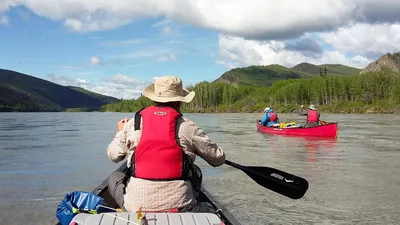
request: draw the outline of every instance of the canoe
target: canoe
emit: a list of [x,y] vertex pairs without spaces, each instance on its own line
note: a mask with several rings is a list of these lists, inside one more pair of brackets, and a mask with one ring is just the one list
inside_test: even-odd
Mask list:
[[337,138],[338,132],[338,124],[335,122],[326,123],[325,125],[319,125],[321,126],[307,128],[297,127],[280,128],[268,127],[264,126],[259,123],[259,120],[257,120],[257,131],[262,133],[271,134],[287,135],[294,136],[303,136],[316,137],[333,138]]
[[[236,219],[222,204],[218,202],[212,194],[203,186],[199,201],[209,202],[215,208],[215,213],[191,213],[187,212],[179,213],[146,213],[147,222],[146,225],[170,225],[168,224],[180,225],[241,225]],[[91,214],[81,213],[77,214],[72,220],[70,224],[77,225],[108,225],[131,224],[138,224],[137,213],[119,212],[118,213],[112,212],[110,213]],[[120,208],[108,191],[108,178],[92,191],[92,193],[101,197],[104,199],[105,204],[114,208]],[[126,163],[124,163],[116,170],[119,171],[125,172],[127,168]]]

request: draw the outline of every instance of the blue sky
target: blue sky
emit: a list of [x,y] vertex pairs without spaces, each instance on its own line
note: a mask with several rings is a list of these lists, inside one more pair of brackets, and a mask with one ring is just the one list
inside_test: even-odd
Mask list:
[[[217,46],[216,40],[218,35],[215,31],[181,25],[162,18],[152,19],[142,19],[134,23],[111,30],[86,33],[79,33],[73,32],[64,27],[61,23],[37,16],[24,8],[10,9],[8,16],[12,22],[6,26],[0,26],[0,68],[9,69],[24,73],[48,80],[54,80],[62,83],[63,78],[78,79],[93,83],[99,83],[113,75],[119,74],[147,83],[152,81],[154,77],[165,75],[175,75],[181,78],[185,84],[194,84],[204,80],[211,81],[219,77],[227,69],[222,65],[214,63]],[[54,76],[59,77],[57,81]]]
[[[377,6],[371,4],[378,1],[345,0],[306,1],[301,9],[295,7],[292,0],[284,0],[280,2],[250,0],[246,3],[237,0],[213,2],[208,0],[189,1],[177,0],[156,1],[126,0],[107,1],[103,0],[62,0],[58,1],[34,0],[23,1],[11,0],[0,4],[0,68],[13,70],[28,74],[60,84],[80,86],[96,92],[124,98],[136,98],[145,86],[152,82],[154,78],[164,75],[175,75],[181,78],[185,85],[214,80],[231,68],[255,65],[267,65],[276,63],[290,67],[302,62],[319,63],[340,63],[345,65],[363,68],[383,54],[400,50],[400,27],[398,15],[400,11],[400,2],[389,0]],[[281,12],[274,10],[271,5],[279,8]]]

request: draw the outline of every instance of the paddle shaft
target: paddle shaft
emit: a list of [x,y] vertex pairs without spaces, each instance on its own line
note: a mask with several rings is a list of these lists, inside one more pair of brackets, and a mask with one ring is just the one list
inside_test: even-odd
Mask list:
[[241,170],[244,171],[247,169],[246,167],[236,163],[232,162],[228,160],[225,160],[225,164],[229,165],[233,167]]

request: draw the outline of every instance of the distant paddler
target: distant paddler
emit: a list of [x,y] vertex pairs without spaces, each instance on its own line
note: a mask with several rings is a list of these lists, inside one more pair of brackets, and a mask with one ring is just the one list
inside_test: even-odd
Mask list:
[[311,104],[306,110],[304,107],[304,105],[301,105],[301,108],[298,115],[307,116],[307,119],[305,127],[315,127],[320,125],[320,114],[317,109],[315,105]]
[[279,124],[279,121],[277,113],[272,109],[268,107],[267,106],[264,110],[264,114],[263,118],[260,123],[264,126],[270,127],[274,125],[275,124]]

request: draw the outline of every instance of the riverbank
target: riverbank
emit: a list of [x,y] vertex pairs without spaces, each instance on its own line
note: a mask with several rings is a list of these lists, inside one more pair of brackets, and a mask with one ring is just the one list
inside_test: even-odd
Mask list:
[[[330,105],[325,105],[317,106],[319,112],[324,113],[347,114],[400,114],[400,105],[390,105],[385,102],[371,104],[349,103]],[[182,110],[183,113],[263,113],[264,107],[269,107],[278,113],[298,113],[301,107],[297,105],[283,105],[285,104],[267,105],[257,104],[256,106],[248,107],[222,106],[205,108],[201,108],[195,109],[183,107]],[[75,108],[67,109],[64,111],[0,111],[1,112],[118,112],[125,113],[134,112],[140,109],[140,108],[135,107],[123,110],[104,110],[93,108]]]
[[[338,110],[327,110],[326,107],[321,107],[317,110],[322,113],[346,114],[400,114],[400,109],[393,109],[385,110],[373,107],[354,108],[350,109]],[[234,110],[215,110],[205,109],[207,110],[201,109],[203,110],[182,110],[182,113],[217,113],[215,114],[222,113],[263,113],[263,110],[248,111]],[[96,110],[92,111],[82,110],[83,111],[75,110],[68,110],[64,111],[8,111],[0,111],[0,113],[36,113],[40,112],[41,113],[52,112],[56,113],[65,112],[88,112],[86,113],[94,112],[111,113],[115,112],[124,113],[133,113],[136,111],[100,111]],[[278,113],[298,113],[299,109],[288,110],[284,109],[280,109],[272,108]]]
[[[354,103],[347,103],[345,104],[331,105],[327,105],[317,106],[319,111],[322,113],[350,114],[400,114],[400,105],[374,104],[368,104],[366,105]],[[190,113],[263,113],[264,107],[270,107],[278,113],[299,113],[300,107],[296,105],[266,105],[254,110],[235,109],[233,108],[223,107],[200,109],[183,109],[183,112]]]

